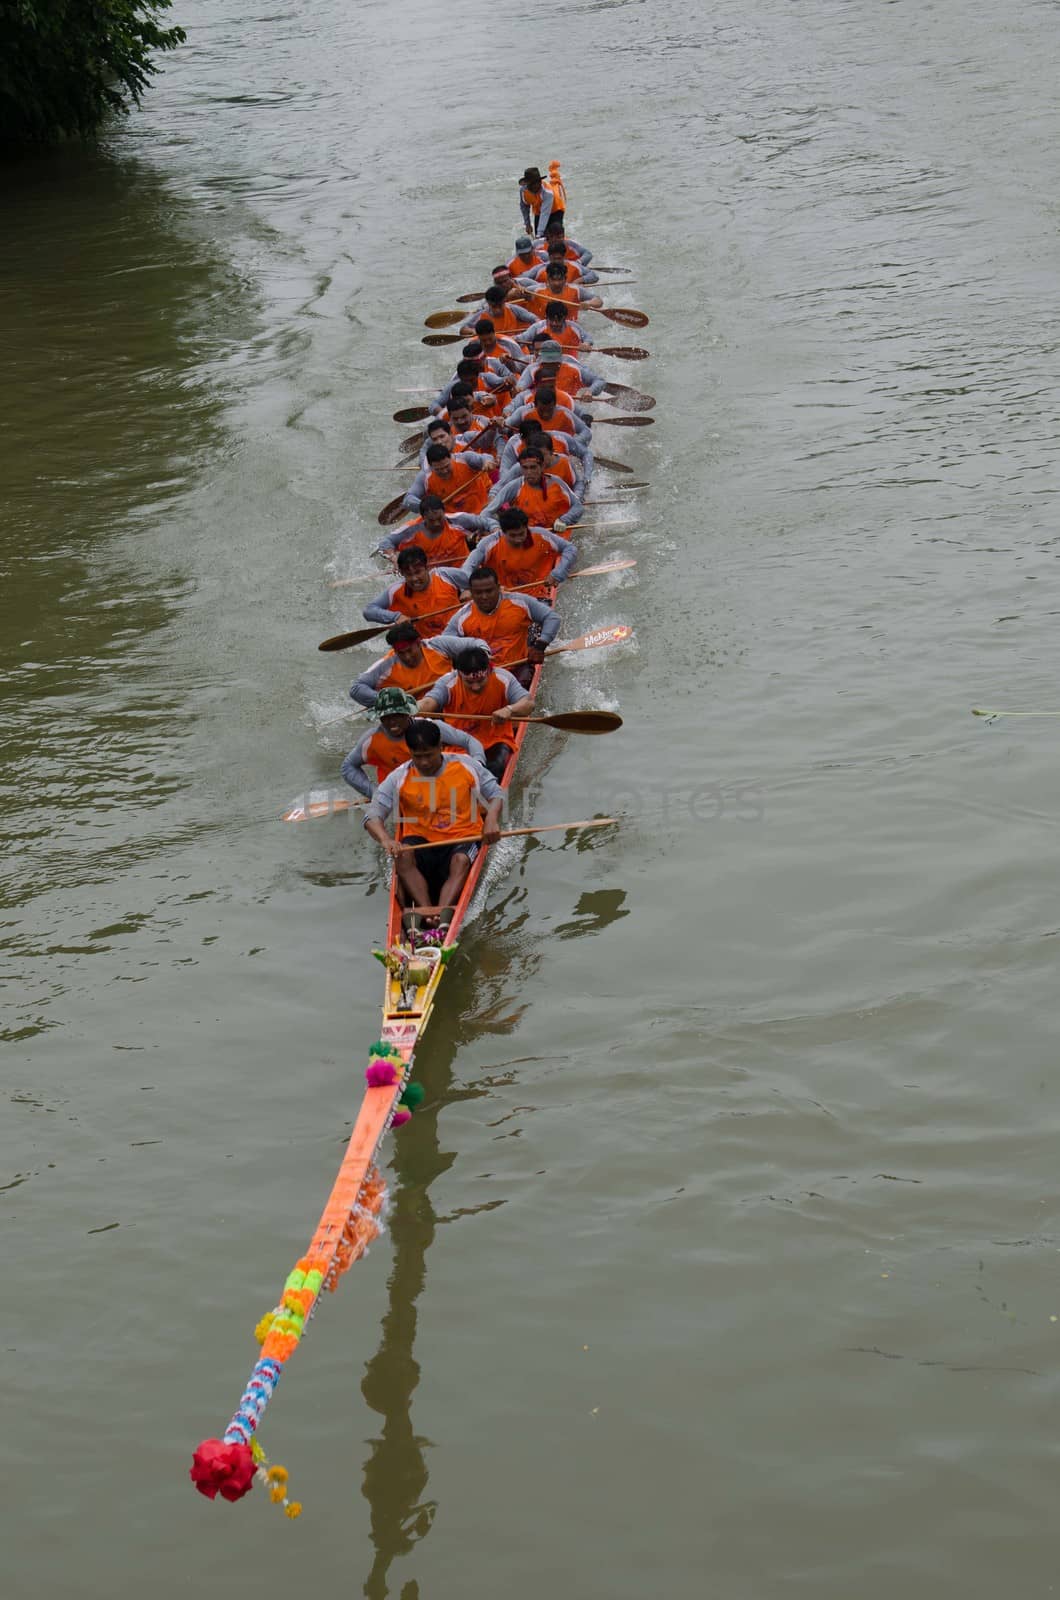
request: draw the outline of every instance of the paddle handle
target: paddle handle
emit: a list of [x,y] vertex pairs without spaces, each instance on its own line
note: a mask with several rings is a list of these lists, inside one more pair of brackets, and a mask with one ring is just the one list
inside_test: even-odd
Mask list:
[[[548,831],[568,831],[594,828],[607,825],[617,825],[620,819],[613,817],[601,818],[501,830],[500,838],[526,836]],[[474,834],[450,839],[427,841],[405,847],[412,851],[430,848],[439,844],[454,844],[481,841],[481,834]]]

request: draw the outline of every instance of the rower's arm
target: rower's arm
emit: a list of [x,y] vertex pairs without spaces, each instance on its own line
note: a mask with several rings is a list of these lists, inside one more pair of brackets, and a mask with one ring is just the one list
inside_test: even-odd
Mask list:
[[369,733],[349,752],[342,764],[341,773],[343,778],[352,788],[365,797],[372,797],[373,787],[364,766],[364,751],[369,740],[373,735]]
[[583,509],[583,504],[569,487],[560,480],[557,480],[568,500],[568,509],[558,517],[553,525],[554,531],[565,530],[578,521]]
[[467,732],[456,728],[444,721],[439,721],[437,725],[441,735],[443,747],[449,747],[459,749],[481,765],[485,763],[485,752],[481,743]]
[[497,525],[494,521],[490,533],[474,549],[463,564],[462,571],[465,584],[469,585],[471,577],[476,569],[488,560],[488,556],[495,549]]
[[548,219],[552,211],[554,198],[550,190],[543,186],[541,205],[537,218],[536,234],[540,237],[544,237]]
[[561,622],[559,613],[546,603],[533,597],[525,597],[532,620],[540,626],[539,640],[541,648],[551,644],[558,634]]
[[389,609],[389,603],[394,585],[391,585],[385,590],[372,602],[363,609],[362,615],[366,621],[381,625],[391,625],[403,619],[400,612]]
[[583,386],[587,387],[594,396],[600,394],[606,388],[606,380],[601,376],[595,373],[581,361],[576,362],[582,380]]
[[427,469],[424,463],[402,501],[404,507],[415,512],[419,512],[420,502],[427,491]]
[[417,710],[418,715],[426,717],[439,712],[443,709],[444,702],[432,691],[418,701]]
[[400,546],[409,539],[417,532],[422,531],[424,526],[422,521],[412,524],[404,524],[382,537],[372,553],[385,555],[396,553]]
[[505,672],[506,684],[507,714],[513,718],[521,719],[530,715],[534,705],[534,698],[533,694],[526,692],[517,678],[505,669],[500,669]]
[[370,708],[374,705],[378,693],[379,681],[392,666],[392,656],[384,656],[359,676],[350,689],[350,697],[359,705]]
[[[548,541],[557,552],[559,558],[550,576],[553,582],[562,582],[569,574],[577,558],[578,553],[576,545],[570,540],[552,530],[548,530],[544,533]],[[580,502],[578,504],[580,514]]]
[[393,858],[400,853],[400,844],[387,832],[383,821],[392,815],[398,800],[395,773],[391,773],[378,787],[371,799],[365,815],[364,828],[384,849]]

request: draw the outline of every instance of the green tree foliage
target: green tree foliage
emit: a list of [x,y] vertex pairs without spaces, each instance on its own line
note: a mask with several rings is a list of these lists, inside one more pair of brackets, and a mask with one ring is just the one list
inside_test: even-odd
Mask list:
[[0,144],[11,146],[52,142],[67,136],[91,134],[111,112],[128,112],[132,103],[138,104],[156,68],[150,52],[175,48],[186,39],[180,27],[162,28],[157,16],[169,8],[172,0],[0,0]]

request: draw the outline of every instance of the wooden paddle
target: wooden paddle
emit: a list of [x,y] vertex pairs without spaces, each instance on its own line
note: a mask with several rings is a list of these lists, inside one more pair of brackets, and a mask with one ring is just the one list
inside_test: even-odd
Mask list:
[[606,382],[603,391],[617,403],[621,402],[627,405],[630,410],[635,412],[653,410],[656,405],[656,398],[629,386],[612,382]]
[[650,318],[641,311],[629,308],[597,308],[582,306],[579,309],[603,316],[609,320],[627,326],[640,328],[648,325]]
[[[551,645],[545,651],[546,658],[561,653],[606,647],[624,642],[633,637],[634,630],[630,625],[620,624],[603,630],[599,630],[578,637],[572,640]],[[329,726],[341,721],[372,716],[371,708],[360,708],[355,711],[345,711],[338,716],[324,720],[321,726]],[[415,686],[408,691],[415,696],[425,695],[437,679],[433,678]],[[506,664],[507,671],[529,663],[524,659]]]
[[[603,316],[609,320],[625,326],[640,328],[648,325],[650,319],[644,312],[630,308],[616,308],[590,307],[580,303],[575,306],[577,311],[591,312]],[[433,329],[438,329],[452,326],[456,323],[465,320],[465,314],[458,310],[450,311],[446,310],[430,314],[424,321],[424,326]],[[476,295],[464,299],[478,300],[480,297]]]
[[[568,575],[568,581],[573,578],[602,575],[621,570],[627,570],[637,565],[636,558],[622,558],[581,569]],[[372,580],[377,580],[382,573],[378,570],[341,580],[330,580],[326,586],[331,589],[336,589],[353,586]],[[439,565],[452,565],[442,561]]]
[[[593,735],[606,734],[622,726],[622,718],[618,714],[605,711],[572,711],[542,716],[514,717],[512,720],[520,724],[524,722],[547,726],[562,731]],[[465,721],[495,721],[491,713],[480,714],[461,712],[458,719],[461,723]],[[422,715],[443,720],[447,717],[446,711],[435,713],[427,713]]]
[[[628,361],[638,361],[648,359],[651,352],[641,347],[629,346],[605,347],[584,345],[576,347],[578,351],[593,355],[609,356]],[[428,347],[439,347],[466,341],[463,334],[442,334],[424,335],[421,342]],[[513,334],[504,336],[518,339],[518,334]]]
[[606,469],[623,473],[632,473],[634,469],[628,465],[602,455],[594,451],[594,459],[596,464]]
[[[397,624],[388,623],[330,637],[318,645],[318,651],[329,653],[345,649],[379,636]],[[417,623],[451,613],[460,607],[446,606],[407,620]],[[519,593],[538,588],[547,580],[539,580],[535,582],[504,589],[502,593]],[[579,573],[570,574],[569,577],[596,575],[588,569],[584,569]],[[619,570],[623,569],[605,564],[605,570]],[[626,558],[629,563],[633,558]]]
[[593,418],[593,426],[609,425],[639,428],[654,425],[655,419],[648,416],[639,415],[614,417],[606,416]]
[[[561,823],[500,830],[500,838],[528,836],[548,831],[567,831],[582,830],[601,827],[607,825],[618,825],[620,819],[615,817],[605,817]],[[428,848],[439,843],[452,844],[468,842],[480,842],[482,837],[481,833],[440,841],[426,841],[405,847],[412,851]]]
[[425,405],[416,405],[402,408],[393,413],[393,420],[400,423],[409,423],[423,420],[431,415],[430,408]]

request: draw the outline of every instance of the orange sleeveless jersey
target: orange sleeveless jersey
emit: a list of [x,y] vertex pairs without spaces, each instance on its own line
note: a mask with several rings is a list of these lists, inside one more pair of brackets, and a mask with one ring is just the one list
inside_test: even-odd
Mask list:
[[[390,658],[390,670],[379,680],[378,689],[391,686],[423,694],[431,684],[452,668],[448,657],[424,644],[422,648],[423,660],[414,667],[405,666],[392,651]],[[407,751],[403,759],[408,759]]]
[[[512,503],[526,512],[532,524],[550,528],[556,520],[570,511],[570,502],[561,485],[557,484],[554,479],[546,475],[540,488],[532,488],[527,482],[522,484]],[[502,588],[506,582],[502,577]]]
[[562,361],[554,377],[546,380],[539,375],[534,375],[534,384],[544,381],[550,382],[557,391],[557,395],[566,396],[571,402],[583,386],[582,376],[577,366],[568,361]]
[[525,659],[527,652],[527,642],[532,621],[529,613],[502,594],[496,610],[490,615],[483,613],[471,600],[469,616],[465,631],[468,635],[480,639],[489,646],[495,664],[505,665]]
[[[525,547],[512,546],[502,533],[488,551],[486,563],[497,572],[502,588],[516,589],[539,598],[543,596],[547,581],[559,559],[556,549],[538,532],[530,529],[530,543]],[[536,522],[543,523],[545,518],[534,515],[528,506],[523,506]],[[531,584],[536,585],[531,590],[523,586]],[[553,516],[547,525],[552,526]]]
[[[393,586],[389,594],[388,608],[415,622],[422,637],[431,637],[443,631],[447,622],[462,603],[456,586],[436,573],[431,573],[426,590],[411,595],[407,590],[404,581]],[[440,611],[439,615],[427,618],[425,614]]]
[[492,744],[501,743],[512,749],[516,747],[516,728],[512,721],[493,724],[487,729],[479,722],[464,720],[469,715],[489,714],[507,705],[507,691],[503,680],[494,672],[486,681],[482,691],[471,692],[458,674],[449,694],[448,702],[444,711],[444,720],[452,726],[470,734],[488,749]]
[[531,252],[531,257],[527,260],[517,254],[507,264],[509,273],[516,278],[530,271],[535,265],[539,264],[536,252]]
[[429,473],[426,484],[426,491],[439,496],[445,501],[449,510],[476,514],[480,513],[487,503],[491,486],[488,471],[484,469],[480,471],[460,459],[458,454],[452,461],[452,475],[447,479],[442,479],[433,471]]
[[432,779],[421,776],[411,764],[397,790],[398,838],[417,836],[440,843],[478,833],[487,806],[480,799],[473,764],[457,755],[444,757],[440,771]]
[[551,418],[546,420],[541,416],[536,405],[531,407],[519,420],[535,420],[539,423],[542,430],[551,435],[557,434],[573,436],[575,432],[574,424],[568,409],[557,403]]
[[523,303],[537,318],[545,318],[548,302],[554,300],[571,305],[581,305],[581,298],[577,288],[568,283],[557,291],[546,287],[539,292],[529,294]]
[[470,552],[465,532],[447,519],[442,531],[436,538],[429,535],[425,529],[420,528],[400,545],[397,549],[418,548],[426,553],[429,563],[460,567]]
[[518,318],[508,304],[503,304],[499,312],[488,308],[483,314],[488,316],[494,323],[496,335],[502,336],[521,333],[528,325]]
[[[370,738],[364,750],[362,761],[376,768],[377,779],[380,783],[396,769],[409,760],[409,750],[404,738],[391,738],[381,726]],[[451,750],[456,747],[443,743],[442,750]]]
[[583,333],[577,323],[568,317],[561,332],[557,333],[550,326],[548,330],[548,337],[552,339],[566,351],[576,351],[583,345]]

